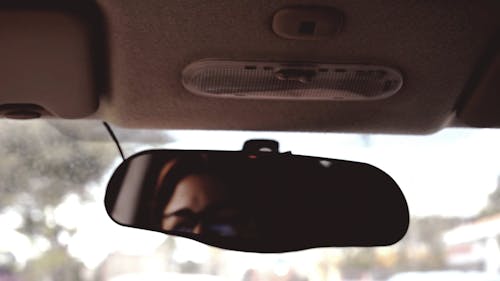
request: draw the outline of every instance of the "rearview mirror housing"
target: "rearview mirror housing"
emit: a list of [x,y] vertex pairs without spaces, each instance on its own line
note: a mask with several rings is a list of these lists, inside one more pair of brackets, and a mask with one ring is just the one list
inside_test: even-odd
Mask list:
[[234,250],[256,252],[284,252],[319,247],[378,246],[390,245],[400,240],[408,230],[409,214],[407,203],[401,190],[392,178],[378,168],[362,163],[297,155],[277,152],[277,147],[259,147],[259,143],[249,142],[243,151],[167,150],[152,150],[139,153],[127,159],[115,171],[108,185],[105,200],[106,211],[114,221],[122,225],[190,238],[212,246]]

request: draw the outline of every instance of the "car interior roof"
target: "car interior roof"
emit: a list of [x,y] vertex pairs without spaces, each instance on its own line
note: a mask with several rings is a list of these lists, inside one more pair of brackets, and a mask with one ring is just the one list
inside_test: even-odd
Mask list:
[[[433,132],[448,126],[500,127],[500,118],[495,105],[499,104],[500,47],[500,1],[491,0],[471,1],[402,1],[380,0],[373,1],[319,0],[310,1],[282,0],[270,1],[264,0],[242,1],[222,0],[208,1],[176,0],[168,1],[96,0],[96,6],[102,18],[101,27],[103,34],[104,46],[106,55],[92,57],[100,70],[107,72],[98,74],[105,79],[103,87],[94,87],[99,99],[98,110],[86,118],[103,119],[119,126],[134,128],[305,131],[400,133],[420,134]],[[382,65],[398,69],[403,75],[403,85],[400,91],[386,99],[368,101],[282,100],[260,99],[211,98],[194,95],[185,89],[181,82],[181,71],[190,63],[208,58],[237,60],[276,61],[299,61],[320,63]],[[271,27],[274,14],[285,7],[333,7],[344,14],[344,22],[341,32],[326,40],[292,40],[276,36]],[[0,104],[8,102],[1,99],[2,89],[0,85]]]

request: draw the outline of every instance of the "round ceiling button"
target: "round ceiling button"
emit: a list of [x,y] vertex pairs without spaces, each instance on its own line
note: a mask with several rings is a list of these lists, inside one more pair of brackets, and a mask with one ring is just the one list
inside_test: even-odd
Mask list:
[[342,28],[344,20],[343,13],[332,7],[292,7],[288,8],[285,8],[276,12],[273,18],[272,28],[275,33],[282,38],[298,40],[324,40],[333,38],[336,34],[340,32]]

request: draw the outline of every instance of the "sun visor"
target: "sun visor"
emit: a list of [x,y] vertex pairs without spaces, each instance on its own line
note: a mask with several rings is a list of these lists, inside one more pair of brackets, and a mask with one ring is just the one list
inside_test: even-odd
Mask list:
[[44,116],[54,116],[71,119],[89,116],[97,110],[99,103],[99,95],[105,91],[107,67],[105,61],[106,53],[104,29],[102,17],[96,4],[89,1],[1,1],[0,7],[0,116],[20,119],[33,118]]
[[463,103],[462,109],[458,111],[458,119],[467,125],[475,127],[500,127],[500,46],[492,58],[488,61],[488,65],[482,74],[472,93],[467,100]]

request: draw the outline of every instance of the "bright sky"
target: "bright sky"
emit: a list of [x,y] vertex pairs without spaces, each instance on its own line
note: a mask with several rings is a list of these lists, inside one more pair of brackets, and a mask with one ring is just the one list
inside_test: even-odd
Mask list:
[[[164,147],[183,149],[241,150],[244,141],[253,138],[265,138],[279,140],[281,152],[290,151],[295,154],[308,155],[367,162],[384,170],[396,180],[406,196],[413,216],[441,215],[446,216],[474,216],[486,203],[488,194],[495,189],[500,171],[500,130],[462,130],[454,129],[427,136],[398,136],[378,135],[364,136],[349,134],[225,132],[211,133],[207,134],[201,131],[176,131],[168,132],[177,140]],[[110,253],[117,251],[135,254],[151,254],[159,244],[164,241],[165,235],[118,226],[109,219],[104,208],[103,199],[103,186],[88,186],[96,191],[96,202],[81,204],[76,196],[68,196],[65,202],[55,210],[55,222],[67,226],[75,227],[77,231],[73,237],[60,237],[62,242],[68,243],[70,253],[78,257],[90,268],[94,268]],[[13,211],[0,215],[0,232],[5,239],[0,239],[0,251],[12,251],[21,262],[39,252],[33,249],[43,250],[44,241],[33,243],[14,229],[21,224]],[[181,252],[197,252],[196,258],[201,262],[208,257],[207,248],[198,243],[183,239],[178,239]],[[175,258],[181,261],[189,258],[179,253]],[[260,255],[254,261],[263,261]],[[106,184],[107,178],[102,184]]]

